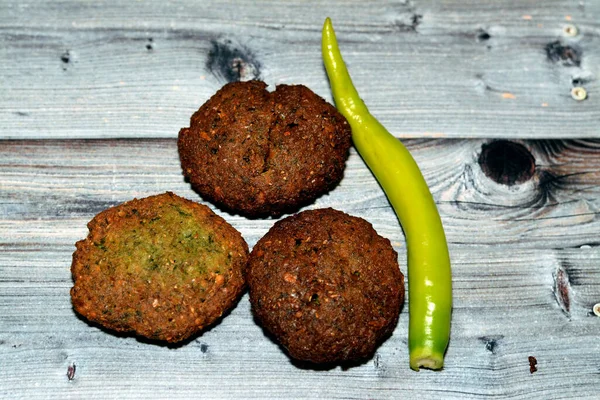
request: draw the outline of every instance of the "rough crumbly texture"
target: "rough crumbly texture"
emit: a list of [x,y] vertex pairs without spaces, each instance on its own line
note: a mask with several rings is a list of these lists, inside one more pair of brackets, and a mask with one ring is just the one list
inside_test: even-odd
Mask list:
[[246,273],[253,312],[266,330],[270,332],[294,358],[315,363],[334,363],[371,357],[380,342],[393,331],[404,299],[404,278],[399,269],[396,253],[388,240],[378,235],[367,221],[330,208],[302,212],[277,222],[253,248]]
[[228,83],[222,88],[193,114],[189,128],[184,128],[179,131],[178,146],[184,176],[188,178],[193,188],[204,198],[227,210],[251,217],[275,216],[294,211],[332,189],[342,178],[351,142],[351,132],[348,122],[333,106],[303,85],[279,85],[274,92],[267,92],[265,83],[258,81]]
[[99,213],[88,225],[89,233],[86,239],[77,242],[71,269],[74,283],[71,293],[73,306],[77,312],[89,320],[116,331],[131,332],[143,337],[170,342],[177,342],[188,338],[212,323],[235,304],[245,287],[243,273],[248,257],[248,247],[239,232],[207,207],[168,192],[163,194],[130,201]]

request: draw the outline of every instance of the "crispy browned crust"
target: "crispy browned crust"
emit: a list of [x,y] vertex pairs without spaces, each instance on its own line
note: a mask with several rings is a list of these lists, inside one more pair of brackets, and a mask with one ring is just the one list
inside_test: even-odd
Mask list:
[[193,114],[189,128],[184,128],[179,132],[178,147],[184,176],[189,179],[192,186],[201,196],[225,209],[251,217],[275,216],[294,211],[332,189],[342,178],[351,142],[351,132],[348,122],[333,106],[303,85],[279,85],[273,93],[266,91],[266,84],[259,81],[229,83],[222,88]]
[[246,274],[253,312],[265,329],[271,333],[294,358],[315,363],[333,363],[361,359],[371,356],[378,345],[394,329],[404,298],[404,279],[398,266],[397,256],[388,239],[379,236],[367,221],[330,208],[302,212],[277,222],[252,250]]
[[86,239],[77,242],[71,269],[74,282],[71,292],[73,307],[81,316],[115,331],[132,332],[143,337],[170,342],[182,341],[197,333],[216,320],[237,301],[245,287],[243,273],[248,257],[248,247],[241,234],[207,207],[168,192],[163,194],[130,201],[99,213],[88,223],[89,233]]

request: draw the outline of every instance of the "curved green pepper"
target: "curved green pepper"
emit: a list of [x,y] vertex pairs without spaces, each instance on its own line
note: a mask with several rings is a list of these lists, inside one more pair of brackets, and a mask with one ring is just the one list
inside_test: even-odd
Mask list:
[[370,113],[354,86],[339,50],[331,20],[327,17],[322,32],[322,53],[336,106],[349,122],[355,147],[380,184],[398,217],[406,236],[408,259],[409,337],[410,367],[417,371],[420,367],[440,370],[443,366],[444,356],[449,340],[452,305],[451,271],[449,254],[443,227],[435,202],[416,162],[401,142],[391,134]]

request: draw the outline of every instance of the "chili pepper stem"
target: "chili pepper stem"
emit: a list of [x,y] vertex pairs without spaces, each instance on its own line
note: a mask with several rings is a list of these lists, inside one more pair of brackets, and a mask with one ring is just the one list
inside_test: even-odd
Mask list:
[[439,369],[443,368],[444,356],[449,340],[452,297],[450,259],[445,235],[437,207],[426,182],[414,158],[399,140],[387,131],[376,118],[372,116],[355,88],[340,52],[331,20],[327,17],[322,32],[322,54],[336,106],[348,121],[352,129],[352,139],[357,150],[380,184],[396,213],[405,233],[408,255],[409,345],[410,367],[416,371],[420,368]]

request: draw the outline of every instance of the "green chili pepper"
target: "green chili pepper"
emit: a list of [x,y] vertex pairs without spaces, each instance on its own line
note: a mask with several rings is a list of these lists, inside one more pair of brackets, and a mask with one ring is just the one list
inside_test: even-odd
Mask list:
[[349,122],[355,147],[380,184],[397,215],[404,231],[407,244],[408,260],[409,338],[410,367],[416,371],[420,368],[441,369],[449,339],[452,304],[451,273],[449,253],[441,220],[434,200],[417,164],[409,152],[399,140],[387,131],[383,125],[370,113],[354,86],[338,47],[336,36],[331,21],[327,17],[322,32],[322,53],[336,106]]

